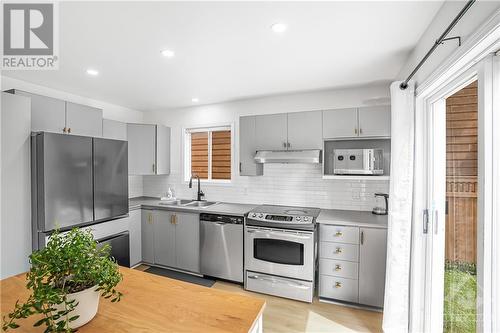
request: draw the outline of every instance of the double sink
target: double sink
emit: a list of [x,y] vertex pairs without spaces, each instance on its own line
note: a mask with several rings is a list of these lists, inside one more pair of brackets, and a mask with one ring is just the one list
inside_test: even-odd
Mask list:
[[178,199],[180,200],[167,201],[163,201],[159,203],[159,205],[166,206],[182,207],[199,208],[206,208],[211,206],[217,204],[217,202],[205,201],[200,201],[184,199]]

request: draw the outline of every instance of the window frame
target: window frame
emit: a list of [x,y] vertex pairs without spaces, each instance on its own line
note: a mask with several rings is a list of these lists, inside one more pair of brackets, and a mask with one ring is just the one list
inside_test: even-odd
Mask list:
[[[191,176],[191,133],[208,132],[208,179],[199,179],[203,183],[225,185],[231,185],[235,175],[234,170],[234,156],[235,152],[234,129],[234,123],[221,123],[223,124],[218,124],[195,127],[185,127],[182,129],[183,145],[183,155],[182,159],[183,177],[183,182],[188,183]],[[228,130],[231,132],[230,139],[231,155],[230,153],[231,179],[212,179],[212,132],[219,131],[226,131]]]

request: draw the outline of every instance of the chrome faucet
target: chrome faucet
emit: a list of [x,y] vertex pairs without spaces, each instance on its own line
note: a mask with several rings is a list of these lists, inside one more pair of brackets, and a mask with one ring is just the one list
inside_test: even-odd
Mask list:
[[189,184],[189,188],[192,188],[192,180],[195,176],[197,178],[198,182],[197,199],[197,201],[202,201],[202,199],[205,195],[203,191],[201,191],[200,184],[200,177],[197,175],[192,175],[190,178]]

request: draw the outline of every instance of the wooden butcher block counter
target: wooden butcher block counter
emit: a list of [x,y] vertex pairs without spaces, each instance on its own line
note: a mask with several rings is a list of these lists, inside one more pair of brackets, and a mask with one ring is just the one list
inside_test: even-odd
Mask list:
[[[97,332],[101,333],[112,332],[250,332],[262,332],[262,315],[265,305],[264,300],[200,286],[127,268],[120,268],[123,275],[123,280],[116,289],[123,293],[122,301],[113,304],[108,300],[101,298],[97,315],[92,321],[77,330],[82,333]],[[25,273],[0,281],[1,312],[2,317],[12,310],[17,299],[26,300],[29,294],[25,287]],[[27,319],[17,321],[22,326],[9,332],[43,332],[45,327],[32,327],[33,323],[41,317],[33,316]]]

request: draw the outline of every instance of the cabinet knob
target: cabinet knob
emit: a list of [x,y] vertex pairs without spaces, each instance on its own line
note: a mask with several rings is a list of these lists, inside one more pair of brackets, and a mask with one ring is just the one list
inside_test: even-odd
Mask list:
[[338,231],[335,233],[336,238],[337,237],[341,237],[343,235],[342,232]]
[[342,286],[341,282],[336,282],[335,284],[335,288],[341,288]]
[[71,128],[68,128],[67,130],[67,134],[68,132],[70,134],[71,132]]
[[336,248],[336,249],[335,253],[338,254],[342,253],[342,249],[340,248]]
[[67,133],[67,129],[65,126],[63,129],[63,133]]
[[361,134],[363,133],[362,128],[359,129],[359,130],[360,135]]
[[355,127],[354,132],[357,136],[358,132],[358,131]]
[[337,264],[336,266],[335,264],[335,271],[340,271],[341,270],[341,266]]

